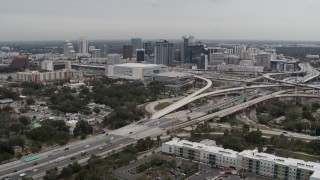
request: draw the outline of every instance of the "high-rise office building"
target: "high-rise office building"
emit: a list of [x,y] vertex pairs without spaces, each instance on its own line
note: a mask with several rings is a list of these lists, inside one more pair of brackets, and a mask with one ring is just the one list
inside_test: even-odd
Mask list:
[[174,61],[181,61],[181,53],[180,49],[176,49],[174,52]]
[[151,41],[146,41],[148,42],[144,42],[143,45],[145,50],[145,54],[147,54],[149,56],[154,53],[154,49],[153,45]]
[[251,47],[247,49],[248,54],[249,58],[253,58],[261,51],[257,48],[255,48]]
[[131,61],[131,59],[133,56],[132,48],[133,50],[132,45],[126,44],[128,45],[123,45],[122,51],[123,57],[123,59],[130,59]]
[[81,37],[79,40],[78,44],[79,52],[79,53],[84,55],[88,54],[88,41],[86,37]]
[[182,38],[181,53],[181,57],[182,63],[189,63],[191,62],[190,51],[189,46],[193,46],[197,43],[195,43],[195,39],[194,36],[188,36],[190,37],[183,36]]
[[239,45],[235,45],[234,48],[234,55],[240,55],[240,49]]
[[228,56],[224,58],[224,59],[225,64],[229,65],[227,64],[239,65],[240,60],[239,57],[240,56],[232,55],[228,55]]
[[71,40],[66,40],[64,43],[63,49],[63,53],[64,57],[71,59],[75,59],[76,58],[76,54],[73,46],[71,42],[69,41]]
[[202,56],[200,55],[205,53],[204,45],[200,44],[198,45],[193,45],[188,47],[189,49],[188,59],[190,59],[189,63],[197,63],[198,59]]
[[145,50],[143,49],[137,49],[137,53],[136,51],[137,57],[137,62],[145,61]]
[[272,57],[270,53],[267,53],[263,52],[265,53],[260,53],[256,56],[257,60],[257,64],[258,66],[262,66],[267,69],[270,69],[271,65],[271,59]]
[[213,53],[211,54],[210,55],[210,63],[211,65],[215,65],[222,64],[224,62],[225,58],[227,55],[228,54],[218,53]]
[[106,62],[107,65],[113,65],[121,63],[120,62],[120,55],[118,54],[108,54]]
[[240,52],[242,51],[246,51],[247,49],[246,45],[241,45],[239,46]]
[[91,50],[92,56],[92,58],[100,58],[101,57],[101,53],[100,49],[93,49]]
[[89,52],[91,53],[93,49],[96,49],[95,46],[89,46]]
[[64,41],[63,50],[63,55],[66,57],[68,57],[69,50],[69,46],[72,46],[71,42],[69,41],[71,40],[66,40]]
[[106,58],[109,52],[109,48],[107,44],[103,44],[105,45],[101,45],[100,48],[101,52],[101,56],[102,58]]
[[227,49],[227,51],[229,55],[233,55],[234,53],[234,49]]
[[173,61],[173,55],[174,57],[173,48],[173,43],[169,43],[168,41],[164,40],[163,41],[155,43],[155,64],[158,64],[171,65]]
[[131,41],[132,48],[133,56],[136,56],[136,50],[138,49],[142,49],[142,39],[140,38],[132,38]]
[[29,59],[28,56],[16,56],[11,63],[11,66],[17,68],[23,68],[25,69],[29,67],[30,65]]

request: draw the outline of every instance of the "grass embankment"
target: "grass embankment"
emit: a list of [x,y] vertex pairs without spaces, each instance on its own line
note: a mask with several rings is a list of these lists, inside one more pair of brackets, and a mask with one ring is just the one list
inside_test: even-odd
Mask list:
[[164,103],[160,103],[156,105],[154,109],[158,111],[163,109],[172,104],[173,103],[167,102],[162,102]]

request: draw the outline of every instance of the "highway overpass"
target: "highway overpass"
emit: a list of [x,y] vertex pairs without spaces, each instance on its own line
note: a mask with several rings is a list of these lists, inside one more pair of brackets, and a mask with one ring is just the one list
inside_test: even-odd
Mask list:
[[217,94],[223,93],[227,93],[235,91],[243,90],[248,89],[269,88],[278,87],[293,87],[289,85],[256,85],[254,86],[249,86],[233,88],[226,89],[220,90],[215,91],[188,98],[185,98],[181,100],[174,103],[160,111],[155,113],[151,118],[152,119],[157,119],[170,113],[194,101],[205,97],[210,96]]

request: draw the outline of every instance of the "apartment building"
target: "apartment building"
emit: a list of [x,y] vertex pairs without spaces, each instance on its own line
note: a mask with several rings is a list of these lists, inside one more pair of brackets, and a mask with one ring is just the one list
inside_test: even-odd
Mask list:
[[162,152],[168,154],[201,162],[206,163],[213,165],[226,167],[233,168],[238,170],[242,169],[249,173],[258,175],[270,178],[282,180],[320,180],[320,163],[308,162],[297,159],[279,157],[271,154],[264,153],[260,153],[256,150],[246,150],[239,152],[215,146],[211,146],[200,143],[192,142],[184,140],[180,140],[179,138],[174,138],[170,141],[162,144]]
[[242,160],[242,168],[247,170],[249,173],[258,174],[264,176],[271,177],[274,179],[297,180],[308,180],[312,178],[320,178],[320,176],[316,177],[312,176],[314,172],[320,170],[320,164],[312,162],[306,162],[302,160],[289,158],[284,158],[280,157],[270,154],[264,153],[260,153],[256,150],[246,150],[237,154]]
[[82,78],[83,76],[83,72],[81,71],[74,70],[70,70],[62,69],[64,70],[46,72],[32,71],[22,72],[18,72],[16,75],[15,80],[18,82],[42,82],[58,80],[67,79],[75,79]]

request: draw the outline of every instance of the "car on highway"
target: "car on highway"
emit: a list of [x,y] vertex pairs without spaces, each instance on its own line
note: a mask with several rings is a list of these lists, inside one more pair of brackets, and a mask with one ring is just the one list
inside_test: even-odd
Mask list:
[[69,149],[69,148],[65,148],[64,151],[70,150]]
[[100,148],[99,146],[99,150],[103,150],[103,149],[102,145]]
[[90,145],[86,145],[84,148],[86,149],[90,147]]
[[28,174],[24,173],[22,173],[18,176],[23,177],[27,175]]
[[2,179],[4,180],[10,180],[10,177],[7,176]]
[[110,140],[113,140],[114,138],[115,137],[110,137]]
[[37,165],[38,163],[39,162],[35,162],[34,164],[33,162],[33,165]]
[[75,157],[71,157],[70,160],[75,160],[77,158]]
[[12,172],[17,172],[19,170],[15,170]]
[[129,134],[132,134],[132,132],[129,132]]
[[81,151],[81,156],[82,156],[86,155],[86,151]]
[[38,171],[38,169],[34,169],[31,171],[36,172]]

